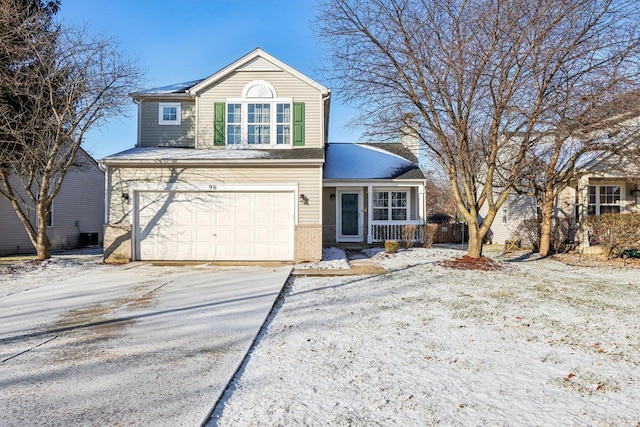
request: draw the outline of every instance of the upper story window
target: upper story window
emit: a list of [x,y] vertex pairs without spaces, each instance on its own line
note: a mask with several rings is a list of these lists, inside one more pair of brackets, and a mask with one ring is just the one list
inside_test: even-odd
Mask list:
[[257,80],[246,85],[240,98],[228,99],[226,105],[226,145],[231,146],[237,146],[241,145],[259,148],[277,148],[290,147],[292,143],[292,129],[293,125],[292,102],[291,98],[278,98],[275,90],[268,82]]
[[617,185],[609,186],[589,186],[588,191],[588,215],[598,215],[610,213],[620,213],[621,191],[621,187]]
[[159,103],[159,114],[158,121],[159,125],[181,125],[181,103]]

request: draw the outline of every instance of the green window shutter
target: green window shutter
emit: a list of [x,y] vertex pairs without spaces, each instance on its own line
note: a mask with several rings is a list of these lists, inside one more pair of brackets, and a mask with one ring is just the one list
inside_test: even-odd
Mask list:
[[302,102],[293,102],[294,114],[293,123],[294,131],[293,146],[305,146],[305,104]]
[[225,102],[216,102],[214,105],[214,146],[225,146]]

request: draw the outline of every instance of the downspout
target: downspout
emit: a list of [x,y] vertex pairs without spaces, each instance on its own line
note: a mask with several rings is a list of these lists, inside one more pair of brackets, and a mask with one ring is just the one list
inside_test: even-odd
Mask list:
[[320,170],[319,195],[319,219],[321,236],[324,236],[324,220],[323,216],[324,204],[324,167],[328,138],[330,104],[331,92],[329,91],[326,96],[322,96],[322,111],[326,118],[322,122],[323,130],[322,134],[324,141],[322,141],[323,155],[323,159],[322,166]]
[[[110,190],[111,179],[109,171],[109,167],[104,163],[100,163],[101,167],[105,170],[105,183],[104,204],[105,208],[104,217],[104,222],[105,226],[109,224],[110,196],[109,198],[110,193],[109,188]],[[103,237],[104,240],[104,234]]]
[[137,130],[137,138],[136,147],[140,147],[141,141],[141,126],[142,120],[141,122],[142,117],[141,108],[141,102],[133,97],[133,101],[137,106],[138,113]]
[[194,144],[196,149],[200,148],[199,147],[199,101],[200,95],[196,95],[195,100],[195,137]]

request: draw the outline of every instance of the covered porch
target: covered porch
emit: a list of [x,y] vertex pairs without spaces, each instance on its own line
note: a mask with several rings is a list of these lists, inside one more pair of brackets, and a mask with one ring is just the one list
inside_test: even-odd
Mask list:
[[425,187],[423,179],[410,182],[389,181],[385,182],[325,182],[323,190],[323,245],[350,243],[372,244],[389,240],[423,242],[423,232],[425,220]]

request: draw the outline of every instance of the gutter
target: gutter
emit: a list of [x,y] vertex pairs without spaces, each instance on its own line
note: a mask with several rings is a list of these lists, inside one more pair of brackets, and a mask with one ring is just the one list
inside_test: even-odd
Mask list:
[[282,159],[264,158],[262,159],[191,159],[186,160],[166,159],[101,159],[104,164],[110,166],[144,166],[151,167],[156,166],[160,167],[175,166],[194,166],[225,165],[231,167],[245,165],[260,165],[264,164],[271,165],[302,165],[306,166],[311,165],[317,165],[322,166],[325,159]]

